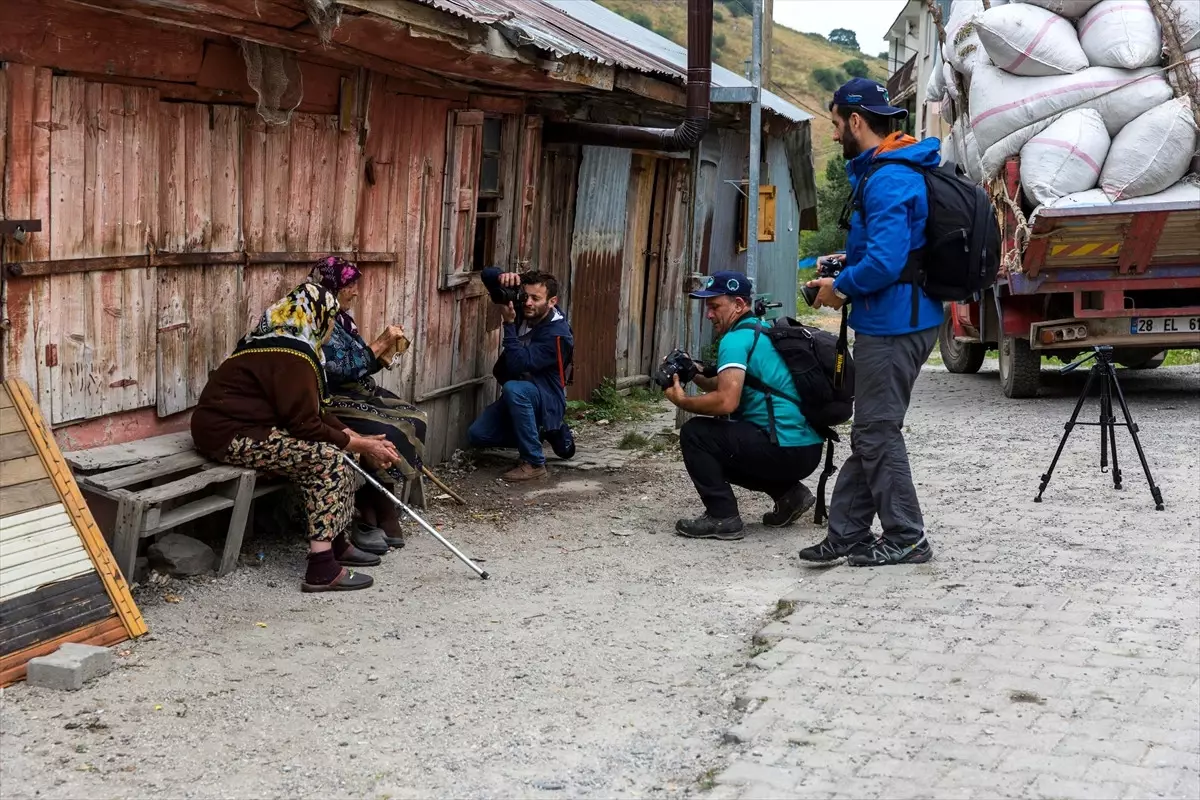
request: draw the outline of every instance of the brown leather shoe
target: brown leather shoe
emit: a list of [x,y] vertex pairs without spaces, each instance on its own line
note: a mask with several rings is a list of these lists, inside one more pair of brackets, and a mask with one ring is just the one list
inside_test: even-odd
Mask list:
[[514,482],[527,481],[546,477],[548,473],[544,465],[536,466],[529,464],[525,462],[521,462],[517,467],[507,472],[501,476],[504,481]]

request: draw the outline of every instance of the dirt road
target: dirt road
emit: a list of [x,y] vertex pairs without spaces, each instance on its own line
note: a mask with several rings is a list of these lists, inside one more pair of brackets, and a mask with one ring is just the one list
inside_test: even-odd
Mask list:
[[[763,672],[745,666],[752,656],[751,637],[768,619],[777,599],[810,579],[795,562],[795,551],[822,535],[809,522],[781,534],[754,525],[742,543],[694,543],[669,534],[675,517],[695,511],[694,493],[677,458],[646,456],[615,472],[560,472],[552,484],[514,490],[494,483],[499,466],[486,467],[457,485],[473,498],[469,514],[438,503],[431,515],[466,553],[485,560],[493,580],[481,583],[429,537],[418,537],[374,571],[378,588],[352,596],[303,596],[296,589],[303,554],[298,544],[268,550],[265,566],[244,568],[224,580],[172,586],[180,602],[142,596],[152,636],[121,649],[116,672],[77,693],[62,694],[20,685],[4,691],[0,709],[0,795],[17,798],[346,796],[351,797],[667,797],[701,793],[734,756],[755,757],[721,742],[725,733],[743,719],[733,700]],[[937,501],[935,543],[946,563],[989,558],[984,534],[1012,497],[1033,494],[1079,382],[1049,378],[1049,401],[1005,401],[993,375],[951,376],[933,369],[920,380],[910,421],[910,448],[921,491]],[[1200,369],[1180,368],[1126,376],[1128,391],[1169,504],[1196,503]],[[1112,490],[1093,466],[1094,437],[1090,428],[1069,452],[1052,487],[1052,528],[1028,533],[1057,543],[1080,525],[1114,524],[1112,548],[1121,536],[1151,536],[1155,518],[1126,438],[1119,436],[1128,484],[1110,518],[1104,510]],[[598,427],[585,435],[584,445],[613,441],[619,431]],[[755,520],[769,507],[762,497],[743,501],[743,516]],[[1195,585],[1195,570],[1182,565],[1164,578]],[[1041,573],[1032,555],[1023,573],[1033,586]]]

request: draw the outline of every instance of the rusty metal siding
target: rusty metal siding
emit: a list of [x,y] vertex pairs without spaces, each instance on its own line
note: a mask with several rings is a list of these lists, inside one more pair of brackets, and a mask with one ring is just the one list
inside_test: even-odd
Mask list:
[[575,220],[571,251],[570,318],[575,338],[574,381],[570,394],[573,399],[587,399],[606,377],[614,377],[616,372],[616,343],[627,209],[627,198],[631,164],[631,151],[613,148],[583,147],[579,173]]
[[759,252],[757,293],[770,295],[770,300],[783,303],[783,307],[769,314],[769,318],[794,314],[797,286],[799,227],[798,208],[785,147],[781,139],[764,141],[767,165],[762,182],[776,186],[775,229],[775,242],[760,242]]

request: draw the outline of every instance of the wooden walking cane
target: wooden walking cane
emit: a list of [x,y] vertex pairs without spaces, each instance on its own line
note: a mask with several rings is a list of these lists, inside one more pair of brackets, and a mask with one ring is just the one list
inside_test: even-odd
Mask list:
[[460,496],[439,479],[430,471],[428,467],[422,466],[422,473],[432,481],[436,485],[460,504],[465,506],[469,504]]

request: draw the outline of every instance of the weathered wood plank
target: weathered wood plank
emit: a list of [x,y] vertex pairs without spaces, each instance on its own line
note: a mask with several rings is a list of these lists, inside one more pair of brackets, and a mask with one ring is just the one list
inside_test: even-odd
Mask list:
[[186,181],[186,148],[184,114],[185,104],[169,103],[159,103],[159,168],[158,249],[168,251],[177,252],[186,250],[187,232]]
[[0,462],[0,487],[9,487],[41,479],[46,477],[45,469],[39,456],[35,454],[21,458],[10,459]]
[[0,494],[0,516],[7,516],[59,502],[59,498],[53,482],[48,477],[43,479],[6,488]]
[[242,124],[242,109],[234,106],[218,105],[212,107],[211,160],[211,213],[212,229],[209,249],[216,251],[233,251],[241,249],[242,236],[241,225],[241,185],[242,181],[240,135]]
[[149,460],[190,451],[194,448],[190,432],[182,432],[143,439],[132,442],[64,453],[64,460],[74,469],[87,472],[101,470],[109,470],[142,463]]
[[188,409],[189,358],[190,328],[193,323],[190,313],[192,292],[197,288],[197,270],[184,268],[162,269],[158,275],[157,300],[158,304],[156,405],[158,416],[163,417]]
[[183,129],[184,159],[185,236],[182,249],[186,252],[212,251],[212,158],[213,152],[211,122],[213,107],[196,104],[181,104]]
[[15,409],[9,408],[0,409],[0,435],[14,433],[23,430],[23,425],[19,416]]
[[249,251],[261,251],[265,249],[264,237],[266,194],[265,184],[266,178],[265,160],[266,128],[265,122],[254,113],[241,116],[242,162],[242,190],[243,200],[241,208],[244,246]]
[[211,463],[208,459],[193,450],[183,452],[148,460],[148,461],[89,476],[84,479],[88,485],[107,491],[114,491],[157,479],[165,478],[177,473]]
[[286,215],[285,249],[291,251],[307,251],[315,249],[309,246],[309,225],[313,211],[311,207],[314,173],[314,162],[318,157],[318,144],[317,129],[320,118],[312,115],[294,114],[290,124],[289,175]]
[[33,443],[25,431],[17,431],[0,435],[0,459],[6,460],[25,457],[36,453]]
[[223,465],[214,467],[163,485],[135,492],[136,499],[149,505],[154,505],[199,491],[213,484],[237,479],[246,472],[243,468]]
[[[338,149],[335,167],[335,182],[332,193],[334,205],[331,249],[335,251],[345,251],[359,248],[357,217],[362,169],[362,153],[358,129],[356,125],[352,130],[338,133]],[[388,246],[387,250],[394,251],[395,246]]]
[[306,250],[325,251],[330,249],[332,241],[332,196],[335,189],[337,158],[337,118],[332,116],[314,116],[312,120],[312,155],[307,159],[306,170],[308,183],[300,187],[304,193],[294,199],[298,205],[304,205],[308,213],[307,222],[307,231],[302,234]]
[[269,252],[290,250],[287,235],[288,214],[290,202],[290,174],[291,170],[290,155],[291,136],[294,125],[284,126],[269,126],[265,127],[263,159],[264,179],[264,195],[262,199],[264,207],[263,236],[259,250]]

